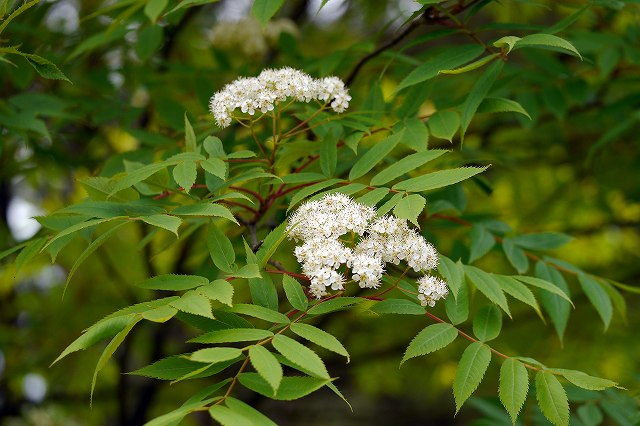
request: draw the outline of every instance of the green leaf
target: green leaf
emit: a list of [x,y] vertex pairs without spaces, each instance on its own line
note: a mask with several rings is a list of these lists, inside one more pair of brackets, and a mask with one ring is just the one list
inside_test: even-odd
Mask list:
[[275,395],[283,378],[283,370],[281,365],[273,354],[261,345],[254,345],[249,347],[248,351],[251,363],[260,376],[266,380],[272,388]]
[[528,305],[532,307],[541,318],[544,321],[539,305],[534,295],[528,287],[511,277],[502,275],[494,275],[493,278],[500,286],[504,292]]
[[49,79],[63,80],[72,83],[61,70],[53,63],[48,60],[37,55],[33,54],[20,53],[38,73],[42,77]]
[[144,216],[140,217],[141,220],[153,226],[165,229],[173,233],[178,237],[178,229],[182,223],[181,219],[177,217],[164,214],[154,214],[156,215]]
[[149,18],[152,23],[155,23],[160,15],[169,3],[169,0],[149,0],[145,6],[144,11],[145,15]]
[[499,394],[500,400],[511,417],[513,424],[515,424],[519,413],[526,399],[529,385],[529,380],[526,367],[519,361],[513,358],[508,358],[503,362],[500,370],[499,389]]
[[242,351],[236,348],[218,347],[208,348],[203,349],[193,352],[190,357],[191,361],[206,363],[220,363],[226,361],[232,360],[243,356]]
[[176,380],[202,368],[202,363],[195,362],[190,360],[184,356],[169,356],[137,370],[136,370],[126,374],[130,374],[159,379],[164,380]]
[[548,34],[531,34],[522,38],[515,43],[515,48],[528,47],[535,47],[539,46],[552,47],[566,50],[573,53],[581,59],[582,57],[576,48],[568,41],[554,35]]
[[461,406],[476,389],[481,382],[491,360],[491,352],[488,346],[480,342],[474,342],[467,347],[462,356],[457,369],[453,384],[453,389],[456,407],[456,413],[460,410]]
[[287,298],[293,308],[297,310],[303,312],[307,310],[308,304],[308,299],[304,292],[302,287],[297,280],[292,277],[288,275],[283,275],[282,283]]
[[179,299],[171,302],[169,305],[181,311],[196,315],[198,315],[209,318],[214,318],[212,314],[211,304],[210,299],[195,291],[191,290],[186,293]]
[[529,261],[524,251],[520,248],[514,245],[510,238],[504,238],[502,241],[502,247],[506,257],[514,268],[521,274],[526,272],[529,268]]
[[419,227],[418,217],[422,212],[426,204],[425,198],[417,194],[410,194],[398,201],[393,210],[395,216],[401,219],[406,219]]
[[308,324],[298,323],[292,323],[290,327],[291,331],[301,337],[317,345],[346,357],[349,363],[350,357],[346,349],[337,338],[323,330]]
[[436,112],[429,118],[428,123],[431,135],[437,138],[448,140],[450,142],[460,126],[460,116],[457,112],[453,111],[442,110]]
[[168,306],[162,306],[142,313],[142,318],[146,320],[159,323],[163,323],[169,320],[175,316],[178,312],[178,310],[172,307]]
[[235,254],[233,246],[228,237],[214,224],[210,222],[207,238],[207,246],[209,250],[209,253],[216,267],[225,272],[233,273],[235,269]]
[[253,328],[233,328],[231,329],[227,329],[212,331],[199,336],[188,341],[188,342],[209,344],[239,342],[254,341],[265,339],[274,336],[271,331]]
[[230,310],[238,314],[246,315],[274,323],[284,324],[288,324],[290,322],[289,318],[285,315],[279,312],[260,306],[248,304],[235,304]]
[[469,64],[459,68],[443,70],[439,71],[439,74],[450,74],[455,75],[465,73],[482,67],[483,66],[499,57],[499,53],[494,53],[474,61]]
[[135,49],[136,53],[141,60],[145,61],[152,57],[155,52],[161,47],[163,39],[163,31],[161,27],[157,25],[152,25],[141,30],[137,38]]
[[208,159],[200,162],[200,166],[207,172],[223,180],[223,181],[227,179],[228,175],[228,163],[220,159],[221,158],[212,157]]
[[598,426],[603,422],[604,418],[603,414],[599,407],[594,403],[587,403],[577,408],[576,413],[578,417],[584,426]]
[[353,307],[357,304],[361,303],[364,299],[353,297],[347,297],[343,296],[341,297],[332,299],[318,303],[311,307],[307,312],[308,315],[320,315],[341,310],[348,309]]
[[617,383],[607,379],[591,376],[583,372],[575,370],[559,369],[553,369],[552,372],[560,374],[573,384],[584,389],[599,391],[611,387],[617,386]]
[[573,307],[573,303],[567,294],[561,289],[556,285],[552,284],[546,280],[534,277],[521,275],[513,276],[512,277],[529,285],[540,288],[554,294],[559,296],[569,302]]
[[[63,293],[66,292],[67,287],[78,268],[89,256],[103,244],[114,234],[121,228],[128,223],[131,223],[128,221],[117,224],[102,234],[91,243],[82,253],[77,259],[74,263],[67,276]],[[19,269],[16,265],[16,271]],[[43,239],[42,243],[43,245],[44,241]]]
[[[40,2],[40,0],[32,0],[23,3],[20,7],[16,8],[13,12],[6,17],[2,16],[3,20],[0,24],[0,32],[1,34],[4,30],[12,20]],[[13,5],[12,3],[4,3],[4,1],[2,5],[3,11],[2,15],[6,12],[8,12]]]
[[469,167],[441,170],[403,181],[393,186],[393,189],[411,192],[423,192],[444,187],[458,183],[486,170],[488,166],[483,167]]
[[406,361],[414,357],[425,355],[436,351],[445,347],[454,341],[458,335],[458,331],[451,324],[445,323],[431,325],[425,328],[414,337],[408,346],[402,359],[401,365]]
[[288,223],[285,221],[270,232],[264,239],[262,245],[256,254],[260,264],[264,268],[277,249],[289,234],[286,230]]
[[477,113],[485,113],[508,112],[515,112],[521,114],[525,116],[531,120],[531,117],[525,109],[517,102],[509,99],[503,98],[488,98],[490,97],[484,99],[478,108]]
[[[188,119],[186,111],[184,115],[185,135],[185,144],[186,152],[197,152],[196,137],[192,126]],[[184,187],[186,191],[186,189],[188,188]],[[174,174],[175,177],[175,171]]]
[[459,291],[464,282],[464,272],[460,262],[456,263],[444,256],[440,255],[438,267],[438,271],[447,284],[454,298],[457,299]]
[[423,82],[437,76],[439,71],[458,67],[474,59],[483,53],[484,49],[480,46],[476,44],[448,47],[437,54],[424,61],[423,63],[408,74],[400,83],[396,89],[396,93],[403,89]]
[[460,324],[466,321],[469,315],[469,288],[465,281],[462,281],[458,294],[458,298],[448,297],[445,300],[445,308],[447,316],[454,325]]
[[371,311],[381,314],[394,314],[417,315],[425,315],[425,308],[415,302],[405,299],[397,299],[389,298],[375,304],[371,309]]
[[235,411],[225,406],[219,405],[213,405],[208,410],[211,417],[223,426],[256,426],[253,422],[243,414]]
[[213,281],[207,285],[202,286],[197,288],[196,291],[202,295],[212,300],[217,300],[229,306],[232,306],[232,300],[234,289],[232,284],[223,279],[219,279]]
[[67,62],[82,54],[117,40],[121,40],[125,34],[129,31],[124,25],[119,25],[107,31],[102,31],[85,39],[71,52],[67,58]]
[[356,202],[370,206],[375,207],[379,201],[381,201],[389,192],[389,188],[377,188],[372,190],[361,196],[356,199]]
[[378,142],[355,162],[349,173],[349,180],[354,180],[365,175],[368,172],[387,156],[397,145],[403,137],[404,131],[393,134]]
[[545,250],[558,248],[568,243],[573,238],[568,235],[556,232],[546,232],[542,233],[522,235],[511,238],[512,243],[524,249],[539,250]]
[[15,262],[15,275],[21,270],[24,265],[30,261],[41,252],[47,240],[45,237],[35,239],[27,243],[26,245],[16,257]]
[[495,81],[502,70],[504,63],[501,59],[490,65],[480,77],[478,78],[470,92],[464,104],[461,116],[461,122],[460,133],[461,139],[462,141],[469,125],[479,106],[482,102],[489,92]]
[[466,275],[480,292],[484,294],[488,299],[499,306],[511,317],[506,298],[499,284],[494,280],[493,275],[485,272],[473,266],[465,265],[464,270]]
[[288,401],[298,399],[307,395],[322,387],[329,382],[329,380],[310,377],[284,377],[275,395],[273,395],[272,389],[268,382],[261,377],[258,373],[241,373],[238,378],[240,383],[247,388],[267,397],[277,400],[286,400]]
[[273,17],[284,4],[284,0],[254,0],[254,2],[251,11],[254,16],[264,25]]
[[612,302],[610,296],[599,282],[590,276],[582,273],[578,274],[578,280],[583,291],[598,313],[603,322],[605,331],[606,331],[612,318],[613,310]]
[[179,206],[170,213],[174,215],[189,216],[201,216],[208,217],[212,216],[224,218],[238,224],[234,216],[228,208],[219,204],[215,204],[208,202],[202,202],[204,203],[191,204]]
[[486,254],[492,249],[496,242],[494,237],[484,226],[475,224],[471,228],[470,236],[470,248],[469,263],[472,263]]
[[294,364],[313,374],[314,376],[325,379],[330,379],[330,376],[323,362],[315,352],[295,340],[281,334],[277,334],[272,340],[272,344],[277,351]]
[[[337,141],[340,136],[334,137],[326,136],[320,144],[320,156],[319,160],[321,169],[325,177],[332,177],[335,173],[338,160],[337,147]],[[334,132],[330,132],[330,136],[334,134]]]
[[104,368],[111,357],[118,348],[135,325],[143,318],[137,317],[114,337],[104,349],[96,365],[92,379],[90,395],[90,400],[91,402],[94,391],[98,373]]
[[103,320],[93,325],[83,332],[84,333],[75,340],[53,361],[51,365],[55,364],[61,359],[74,352],[86,349],[107,338],[114,336],[129,326],[137,321],[133,316],[119,316],[109,319]]
[[[48,241],[44,246],[40,248],[40,251],[44,250],[53,243],[59,239],[63,237],[99,224],[107,222],[118,219],[123,219],[123,217],[111,217],[113,218],[97,219],[93,219],[78,223],[67,228],[61,231]],[[38,239],[33,241],[35,245],[35,241],[41,241]]]
[[139,287],[149,289],[158,290],[177,291],[188,290],[197,287],[209,284],[209,279],[200,276],[190,275],[184,275],[166,274],[153,277],[136,285]]
[[[434,160],[449,151],[443,150],[428,150],[426,151],[418,152],[405,157],[394,163],[374,176],[370,181],[370,185],[374,186],[383,185],[403,175],[415,170],[428,162]],[[383,194],[386,195],[388,191]]]
[[191,188],[195,183],[197,176],[197,166],[195,162],[191,161],[184,161],[179,163],[174,167],[173,172],[173,176],[177,184],[184,189],[184,191],[188,193]]
[[599,281],[600,285],[601,284],[612,300],[614,306],[618,311],[625,322],[627,318],[627,305],[626,300],[622,294],[612,285],[606,281]]
[[278,426],[274,422],[251,406],[241,401],[231,397],[226,397],[225,404],[234,411],[241,414],[252,422],[251,424],[255,426]]
[[517,42],[521,39],[520,37],[512,36],[506,36],[499,39],[493,43],[493,46],[496,47],[503,48],[507,47],[507,54],[511,52]]
[[562,345],[562,343],[571,308],[570,299],[568,300],[569,288],[561,273],[540,260],[536,265],[536,274],[545,284],[547,288],[555,292],[560,291],[563,295],[554,294],[548,291],[544,291],[539,293],[540,300],[541,304],[550,317]]
[[546,371],[538,371],[535,378],[536,388],[536,392],[539,406],[547,419],[557,426],[569,426],[569,406],[566,393],[557,378],[552,374]]
[[476,314],[473,321],[473,332],[478,339],[485,342],[495,339],[500,333],[502,325],[502,317],[499,309],[494,305],[484,305]]
[[551,26],[547,28],[544,32],[548,34],[555,34],[564,30],[576,21],[582,14],[593,6],[593,4],[586,4],[576,11],[570,15],[555,23]]
[[228,275],[238,278],[247,278],[245,279],[254,278],[262,278],[258,264],[248,264],[243,266],[238,270]]
[[334,178],[321,182],[315,184],[304,188],[294,194],[288,207],[287,212],[289,211],[301,201],[313,194],[341,182],[343,180]]
[[192,412],[203,409],[218,398],[211,398],[206,400],[198,401],[184,405],[170,412],[156,418],[144,424],[144,426],[165,426],[169,425],[173,426],[177,424],[185,417]]
[[249,279],[249,288],[252,300],[254,304],[270,309],[274,311],[278,311],[279,300],[277,290],[273,281],[269,274],[265,273],[263,277]]
[[414,117],[410,117],[405,119],[403,123],[405,131],[402,143],[415,151],[420,152],[426,151],[428,146],[429,132],[427,127],[421,119]]
[[386,202],[378,209],[378,216],[381,216],[387,214],[402,198],[404,194],[400,192],[395,194]]

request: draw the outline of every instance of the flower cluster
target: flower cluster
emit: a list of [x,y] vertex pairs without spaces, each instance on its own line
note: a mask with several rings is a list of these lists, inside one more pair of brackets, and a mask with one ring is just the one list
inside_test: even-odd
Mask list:
[[238,53],[246,58],[260,59],[267,54],[269,47],[275,47],[281,34],[285,32],[294,36],[298,36],[298,30],[294,22],[288,19],[275,19],[268,22],[264,26],[256,19],[252,17],[247,17],[239,20],[218,22],[211,30],[208,35],[211,42],[215,47],[225,50],[232,51],[237,55]]
[[258,111],[265,113],[274,109],[277,104],[291,98],[303,102],[318,100],[331,103],[331,108],[336,112],[343,112],[348,108],[351,98],[343,82],[338,77],[327,77],[319,79],[315,79],[296,69],[286,67],[278,70],[270,69],[264,70],[256,77],[241,77],[228,84],[220,91],[215,93],[210,101],[210,109],[220,127],[225,127],[231,124],[233,112],[237,109],[252,116]]
[[[417,232],[409,227],[406,220],[387,215],[376,218],[376,209],[356,202],[344,194],[337,193],[326,195],[320,199],[304,203],[291,215],[287,229],[289,238],[303,243],[295,248],[294,253],[302,268],[303,273],[311,280],[310,291],[318,298],[327,294],[327,289],[340,290],[344,288],[345,276],[337,271],[345,263],[351,270],[352,279],[362,288],[375,288],[379,287],[386,263],[398,264],[403,261],[416,272],[427,272],[438,267],[438,251]],[[434,306],[435,301],[447,296],[448,290],[445,282],[433,276],[425,275],[418,280],[418,298],[423,306]],[[348,234],[351,241],[356,246],[352,249],[347,247],[340,238]],[[356,245],[356,235],[360,239]]]

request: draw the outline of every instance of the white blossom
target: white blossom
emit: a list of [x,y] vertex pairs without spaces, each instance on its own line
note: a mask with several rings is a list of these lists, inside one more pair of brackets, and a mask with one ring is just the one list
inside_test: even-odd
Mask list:
[[354,255],[348,263],[351,269],[353,279],[358,282],[361,288],[378,288],[380,285],[380,280],[384,271],[384,262],[380,258],[367,255],[368,254],[357,254],[359,255]]
[[[289,238],[303,243],[293,250],[304,274],[311,280],[310,292],[318,298],[325,296],[329,288],[333,290],[343,290],[346,273],[340,273],[339,269],[346,264],[350,269],[352,278],[362,288],[378,288],[387,262],[398,264],[403,261],[417,272],[433,270],[437,267],[438,257],[436,250],[423,236],[409,226],[406,220],[389,215],[375,218],[375,209],[355,201],[345,194],[335,193],[324,196],[320,199],[303,203],[290,217],[286,230]],[[419,280],[420,302],[431,305],[447,294],[447,288],[443,281],[434,277],[426,276]],[[341,239],[346,233],[354,236],[354,249],[347,247]],[[361,237],[356,245],[355,235]]]
[[383,216],[375,221],[369,226],[368,235],[356,248],[356,253],[367,253],[371,256],[379,257],[385,262],[393,263],[397,265],[402,261],[406,261],[409,266],[417,272],[435,269],[438,261],[437,252],[433,246],[429,243],[418,233],[409,227],[406,220],[390,216]]
[[343,245],[340,241],[332,239],[320,238],[315,238],[304,243],[304,244],[295,248],[294,253],[299,263],[305,265],[309,268],[316,269],[324,267],[335,269],[339,268],[341,264],[346,263],[351,256],[351,250]]
[[263,71],[256,77],[241,77],[226,85],[222,90],[215,93],[210,100],[210,109],[220,127],[225,127],[231,124],[233,112],[238,108],[243,113],[254,115],[258,111],[265,113],[274,109],[276,104],[291,98],[301,102],[309,102],[314,99],[327,102],[331,101],[330,107],[336,112],[342,112],[347,109],[351,98],[343,82],[338,77],[330,77],[319,79],[314,79],[304,72],[288,67],[278,69],[267,69]]
[[437,277],[427,275],[418,279],[418,297],[422,306],[427,306],[434,307],[436,301],[445,298],[448,294],[448,289],[446,283]]
[[225,20],[217,23],[208,33],[208,37],[214,47],[224,50],[233,51],[234,55],[239,55],[246,58],[259,59],[263,57],[268,53],[269,47],[275,47],[281,34],[285,32],[295,36],[299,36],[299,32],[294,22],[288,19],[276,19],[268,21],[264,26],[256,19],[252,17],[247,17],[237,20]]
[[365,234],[369,221],[375,216],[375,209],[356,202],[344,194],[338,193],[327,195],[321,199],[307,202],[301,205],[290,218],[287,230],[291,239],[305,241],[319,237],[334,239],[351,232],[361,235]]

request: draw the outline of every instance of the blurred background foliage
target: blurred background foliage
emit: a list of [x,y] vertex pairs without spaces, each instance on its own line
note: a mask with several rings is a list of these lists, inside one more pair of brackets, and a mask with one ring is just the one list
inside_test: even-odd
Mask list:
[[[463,142],[430,136],[428,147],[452,149],[451,163],[492,165],[479,181],[428,196],[427,208],[464,212],[464,220],[503,236],[557,230],[575,238],[551,254],[591,273],[626,284],[627,318],[616,312],[607,332],[575,282],[568,280],[575,305],[561,342],[549,320],[545,326],[525,305],[513,304],[514,321],[507,321],[497,346],[502,352],[532,356],[550,365],[567,366],[617,381],[630,390],[593,393],[570,388],[573,425],[638,424],[639,357],[640,221],[640,8],[635,1],[478,1],[463,18],[463,30],[445,21],[419,25],[407,32],[412,14],[428,1],[289,0],[265,27],[249,15],[251,0],[171,2],[63,0],[41,1],[9,23],[1,34],[0,47],[14,46],[53,62],[71,82],[43,78],[23,56],[4,53],[0,58],[0,252],[37,234],[41,225],[27,218],[54,211],[86,196],[77,179],[97,175],[110,176],[123,169],[123,160],[149,162],[158,148],[171,150],[182,137],[185,110],[198,134],[216,132],[227,144],[235,140],[229,129],[219,132],[207,110],[211,94],[239,75],[254,75],[267,67],[292,66],[316,76],[336,75],[349,80],[353,110],[370,110],[389,127],[406,118],[454,107],[461,103],[482,71],[440,77],[396,94],[397,83],[435,52],[477,39],[489,45],[499,37],[541,31],[561,22],[559,35],[574,43],[584,59],[542,50],[514,50],[491,94],[519,101],[532,118],[513,113],[477,115]],[[183,341],[192,331],[177,326],[142,325],[103,372],[90,409],[87,395],[98,348],[89,350],[49,369],[48,365],[83,328],[119,307],[150,298],[149,292],[132,286],[151,274],[196,272],[207,256],[203,239],[196,235],[172,247],[173,237],[163,233],[142,249],[136,247],[145,231],[141,225],[113,238],[81,267],[62,300],[66,273],[88,243],[78,238],[59,254],[55,266],[43,255],[21,267],[13,254],[0,265],[0,423],[10,425],[139,424],[178,405],[206,381],[172,384],[122,374],[184,349]],[[398,371],[398,363],[408,341],[425,326],[423,318],[387,316],[383,321],[358,311],[333,315],[322,325],[341,339],[353,357],[350,365],[320,350],[354,410],[325,390],[294,403],[273,402],[252,394],[239,395],[281,424],[510,424],[495,395],[498,369],[494,364],[476,396],[455,418],[451,384],[463,345],[460,341],[437,353],[411,360]],[[441,253],[468,262],[475,236],[467,225],[438,219],[437,215],[424,217],[423,228]],[[516,273],[495,244],[475,263],[490,272]],[[527,403],[522,416],[525,424],[545,424],[534,403]],[[399,41],[368,61],[354,74],[358,61],[393,40]],[[21,3],[5,0],[0,5],[4,18]],[[208,424],[209,419],[192,416],[184,424]],[[243,149],[240,143],[227,151]]]

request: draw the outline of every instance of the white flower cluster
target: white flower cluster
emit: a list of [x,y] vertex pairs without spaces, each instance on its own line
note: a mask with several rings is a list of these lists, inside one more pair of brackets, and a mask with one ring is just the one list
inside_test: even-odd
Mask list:
[[258,111],[265,113],[274,109],[275,105],[290,98],[303,102],[309,102],[314,99],[327,102],[331,101],[331,107],[336,112],[343,112],[348,108],[351,97],[343,83],[338,77],[327,77],[319,79],[314,79],[307,74],[292,68],[286,67],[277,70],[271,69],[264,70],[256,77],[241,77],[228,84],[220,91],[215,93],[210,101],[210,109],[220,127],[225,127],[231,124],[233,111],[240,109],[242,113],[253,115]]
[[[361,288],[375,288],[379,287],[386,262],[397,264],[404,261],[417,272],[426,272],[436,268],[438,263],[438,256],[435,248],[417,232],[408,226],[407,221],[393,216],[385,216],[375,219],[376,209],[356,202],[344,194],[337,193],[325,196],[321,199],[304,203],[291,215],[287,229],[289,238],[303,243],[295,248],[294,254],[302,266],[303,273],[309,277],[311,282],[310,291],[318,298],[327,294],[327,289],[340,290],[344,288],[345,277],[337,271],[344,263],[350,268],[353,280],[357,282]],[[444,298],[448,293],[446,283],[438,278],[426,275],[419,279],[418,296],[423,306],[433,306],[436,300]],[[353,250],[344,245],[340,237],[349,233],[362,237]]]
[[256,19],[252,17],[247,17],[239,20],[225,21],[218,22],[210,31],[208,35],[209,39],[214,46],[221,49],[231,51],[237,56],[259,59],[266,55],[270,46],[272,47],[276,45],[281,33],[285,32],[297,36],[299,32],[294,22],[288,19],[279,19],[271,20],[264,26]]
[[421,302],[422,306],[427,306],[434,307],[437,300],[445,298],[448,294],[448,289],[446,283],[442,280],[436,277],[427,275],[418,279],[419,288],[418,286],[418,297]]

